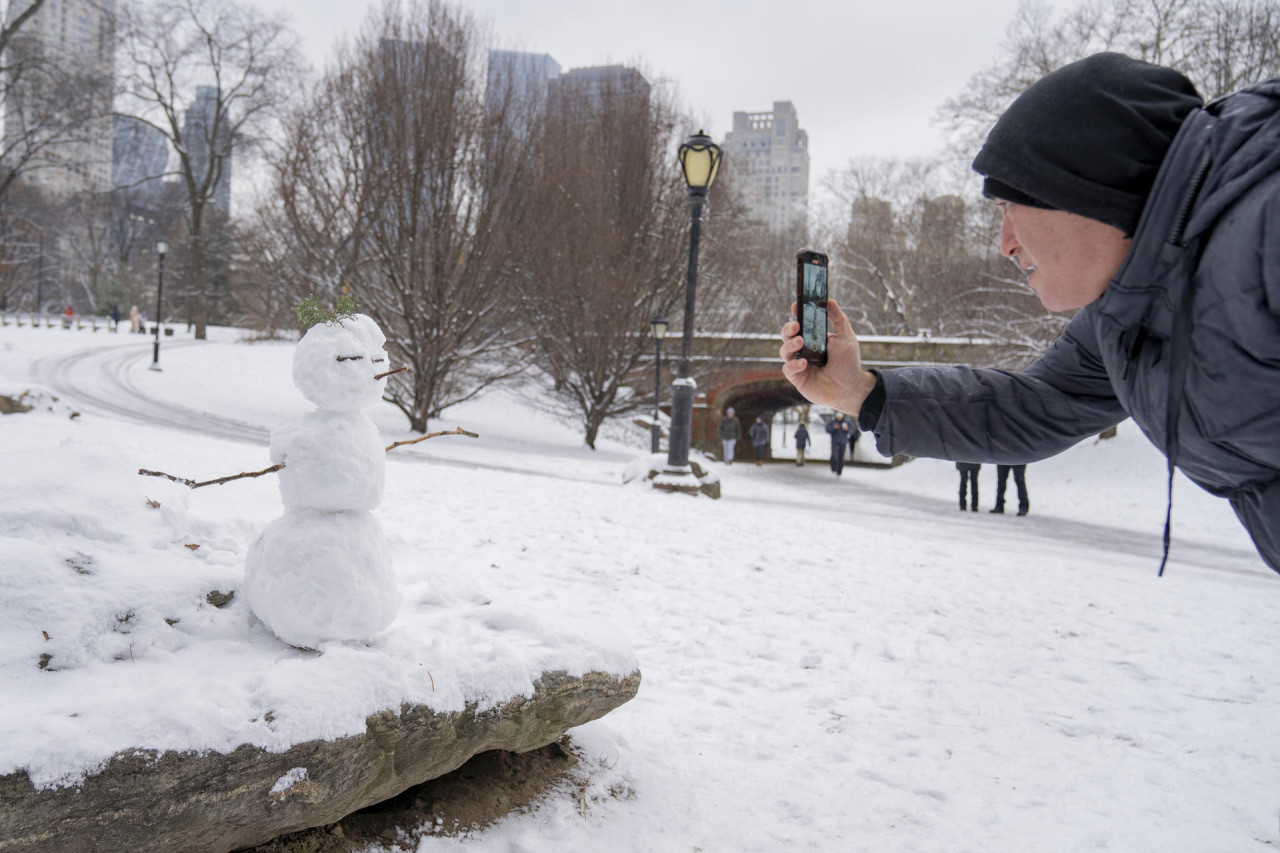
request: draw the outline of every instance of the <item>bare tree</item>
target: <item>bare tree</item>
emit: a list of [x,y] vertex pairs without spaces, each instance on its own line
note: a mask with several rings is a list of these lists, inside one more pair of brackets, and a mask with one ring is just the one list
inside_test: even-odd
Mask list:
[[306,287],[297,276],[292,233],[273,200],[266,200],[232,229],[236,250],[234,267],[230,276],[230,290],[238,305],[237,325],[255,329],[268,338],[297,325],[294,308],[302,298],[315,291],[314,287]]
[[998,59],[971,78],[964,90],[944,103],[938,114],[959,152],[973,156],[990,127],[1013,99],[1043,75],[1098,51],[1118,51],[1149,62],[1177,68],[1190,78],[1208,101],[1242,86],[1280,74],[1280,3],[1275,0],[1087,0],[1054,15],[1046,0],[1023,0],[1006,30]]
[[[259,139],[274,114],[285,105],[300,81],[300,59],[295,39],[281,19],[264,17],[248,0],[137,0],[123,10],[121,20],[125,59],[122,65],[122,113],[164,133],[177,154],[176,174],[186,190],[187,237],[189,242],[191,313],[197,339],[206,337],[210,272],[209,241],[216,200],[229,186],[232,151],[248,152]],[[202,113],[196,117],[185,115],[193,107]]]
[[286,143],[274,162],[282,215],[292,231],[287,239],[296,277],[329,298],[347,287],[387,334],[391,357],[413,370],[389,380],[387,398],[407,415],[412,429],[425,432],[430,418],[524,368],[514,289],[538,213],[529,204],[530,163],[520,139],[499,134],[507,118],[484,105],[484,47],[478,25],[469,14],[437,0],[413,0],[403,5],[388,4],[372,17],[353,49],[345,53],[287,124]]
[[1020,275],[999,253],[999,219],[990,203],[951,188],[940,160],[866,159],[852,162],[828,181],[828,189],[848,205],[847,230],[831,239],[833,291],[859,331],[877,334],[979,336],[1006,344],[999,356],[1002,367],[1019,364],[1040,351],[1061,331],[1066,319],[1045,311]]
[[600,426],[607,420],[649,405],[653,397],[630,387],[641,361],[653,350],[648,331],[651,318],[680,304],[684,281],[689,213],[676,160],[678,115],[667,90],[651,88],[636,71],[629,69],[587,85],[567,79],[550,100],[538,148],[535,204],[544,223],[524,274],[519,300],[549,392],[548,399],[583,425],[585,443],[594,449]]

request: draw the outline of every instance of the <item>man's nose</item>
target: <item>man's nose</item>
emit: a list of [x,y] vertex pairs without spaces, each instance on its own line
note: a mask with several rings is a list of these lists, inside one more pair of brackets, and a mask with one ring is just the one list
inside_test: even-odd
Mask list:
[[1002,254],[1010,258],[1015,258],[1020,248],[1017,241],[1007,213],[1002,218],[1001,238],[1000,245]]

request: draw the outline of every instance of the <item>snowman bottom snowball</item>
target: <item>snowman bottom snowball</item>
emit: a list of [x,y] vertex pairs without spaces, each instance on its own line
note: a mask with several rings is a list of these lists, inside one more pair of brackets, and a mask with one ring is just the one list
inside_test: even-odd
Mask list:
[[391,567],[392,561],[381,525],[372,514],[362,511],[335,512],[301,509],[288,511],[266,527],[246,556],[245,591],[247,602],[254,614],[284,642],[303,648],[316,648],[322,641],[365,640],[390,625],[398,611],[400,597]]

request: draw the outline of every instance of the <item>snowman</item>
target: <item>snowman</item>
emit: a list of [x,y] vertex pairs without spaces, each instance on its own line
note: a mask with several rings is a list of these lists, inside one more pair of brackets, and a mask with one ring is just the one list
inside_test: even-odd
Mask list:
[[283,466],[278,473],[285,514],[269,524],[247,553],[244,591],[250,608],[282,641],[301,648],[317,648],[323,641],[366,640],[394,621],[400,599],[382,526],[370,512],[382,502],[385,480],[385,451],[377,427],[361,410],[381,399],[386,385],[385,336],[374,321],[361,313],[312,327],[301,339],[293,356],[293,383],[317,409],[272,430],[270,460]]

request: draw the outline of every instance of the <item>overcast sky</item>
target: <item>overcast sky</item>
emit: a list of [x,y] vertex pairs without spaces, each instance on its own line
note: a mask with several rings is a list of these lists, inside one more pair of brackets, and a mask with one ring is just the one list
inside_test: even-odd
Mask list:
[[[877,0],[625,0],[461,0],[491,30],[497,47],[549,54],[564,68],[620,63],[642,65],[650,76],[673,81],[684,104],[717,140],[732,128],[733,111],[768,112],[776,99],[794,102],[801,127],[809,133],[812,188],[831,170],[861,156],[920,156],[936,153],[943,140],[932,120],[937,107],[991,60],[1019,0]],[[373,0],[258,0],[264,9],[286,11],[313,62],[319,67],[340,35],[356,33],[369,10],[379,4]]]

